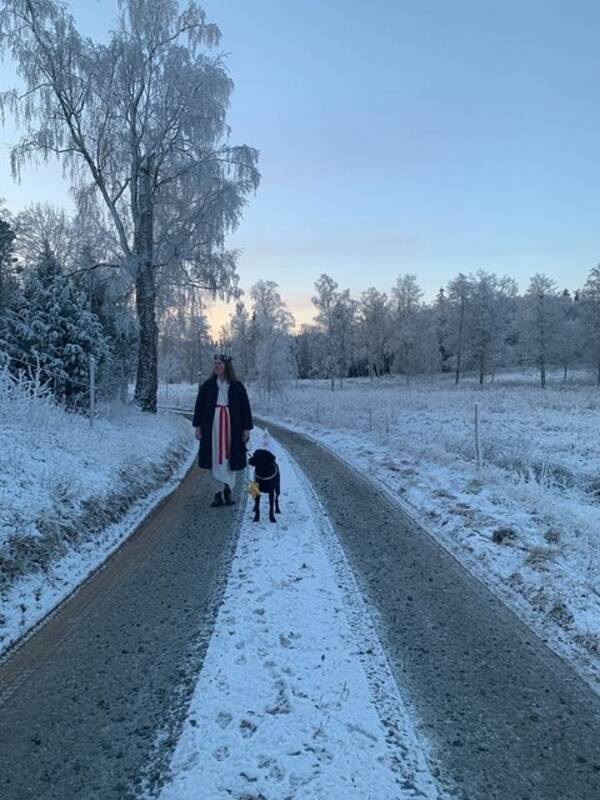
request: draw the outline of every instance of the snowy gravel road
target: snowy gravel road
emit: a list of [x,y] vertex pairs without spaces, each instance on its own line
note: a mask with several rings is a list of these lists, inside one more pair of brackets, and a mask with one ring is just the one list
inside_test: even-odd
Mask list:
[[282,514],[273,525],[265,515],[257,525],[247,509],[218,618],[160,800],[425,800],[438,800],[439,793],[427,767],[426,744],[415,735],[410,711],[396,685],[373,628],[373,623],[337,539],[307,481],[285,451],[274,445],[283,478]]
[[[207,510],[212,488],[194,466],[179,489],[64,607],[5,663],[0,665],[0,799],[5,800],[127,800],[136,796],[135,787],[143,779],[150,783],[161,768],[160,754],[167,758],[184,714],[211,633],[217,606],[237,540],[239,507]],[[164,745],[157,757],[152,748],[161,729]]]
[[466,800],[597,800],[600,795],[600,699],[508,609],[388,499],[332,453],[302,436],[268,424],[296,464],[282,451],[284,514],[277,526],[249,524],[246,506],[207,510],[212,486],[194,467],[180,488],[83,588],[0,668],[0,797],[4,800],[130,800],[163,792],[162,800],[248,800],[370,798],[451,797]]
[[566,663],[554,654],[505,606],[391,502],[331,452],[300,435],[268,422],[269,428],[305,472],[328,514],[375,617],[379,634],[398,685],[408,687],[419,719],[417,728],[433,746],[442,784],[450,795],[468,800],[597,800],[600,796],[600,700]]

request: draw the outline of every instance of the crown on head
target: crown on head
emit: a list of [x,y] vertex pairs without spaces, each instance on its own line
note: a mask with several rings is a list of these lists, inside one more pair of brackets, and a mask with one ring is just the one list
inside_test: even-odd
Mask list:
[[225,363],[232,361],[231,348],[228,346],[218,345],[215,350],[214,359],[215,361],[219,360]]

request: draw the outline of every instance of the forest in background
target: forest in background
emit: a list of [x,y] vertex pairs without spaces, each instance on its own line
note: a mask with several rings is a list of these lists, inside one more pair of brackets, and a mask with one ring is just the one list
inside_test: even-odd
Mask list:
[[72,220],[59,210],[33,206],[14,217],[3,211],[0,307],[3,358],[13,376],[27,370],[64,402],[79,405],[98,367],[101,386],[114,393],[116,380],[123,395],[135,362],[134,400],[141,409],[154,412],[157,403],[159,324],[168,335],[168,308],[184,315],[188,341],[199,343],[195,312],[202,292],[224,299],[237,295],[237,252],[226,249],[225,238],[239,224],[243,208],[259,184],[258,151],[246,144],[232,145],[228,115],[233,84],[222,53],[217,50],[222,34],[193,0],[181,10],[177,0],[120,0],[114,25],[105,44],[83,36],[66,5],[55,0],[1,0],[0,5],[0,55],[13,59],[20,85],[0,93],[0,120],[10,115],[23,134],[10,153],[13,177],[18,180],[24,169],[55,158],[61,163],[77,209]]
[[[600,266],[593,267],[585,284],[572,294],[541,273],[533,276],[522,294],[512,278],[484,271],[458,274],[440,289],[435,300],[426,303],[414,273],[401,274],[393,287],[369,287],[356,298],[325,273],[314,284],[314,322],[297,329],[275,282],[257,281],[245,299],[239,289],[238,252],[226,248],[226,237],[239,225],[244,207],[259,184],[258,151],[247,145],[231,145],[227,118],[233,84],[219,46],[220,32],[194,1],[181,10],[176,0],[119,1],[119,15],[106,45],[82,37],[66,6],[54,0],[1,0],[0,5],[0,51],[13,59],[22,85],[0,94],[0,116],[11,115],[25,133],[10,151],[14,178],[41,160],[58,159],[70,184],[76,210],[71,217],[62,209],[34,203],[17,213],[0,203],[0,364],[15,378],[42,387],[68,408],[88,408],[95,395],[127,401],[132,383],[134,402],[145,411],[156,411],[158,381],[195,383],[209,373],[215,347],[231,349],[239,375],[271,395],[293,378],[327,378],[334,390],[346,377],[400,375],[408,381],[420,374],[453,373],[456,384],[466,372],[476,372],[481,383],[504,367],[537,367],[543,388],[549,367],[561,367],[566,382],[573,366],[588,369],[600,387]],[[235,300],[234,312],[217,337],[211,332],[206,313],[207,300]]]
[[427,304],[414,274],[401,274],[389,293],[371,286],[356,299],[325,273],[314,283],[314,321],[293,333],[291,319],[274,282],[261,282],[252,288],[250,310],[240,301],[221,336],[230,346],[241,374],[269,393],[282,385],[286,378],[328,378],[332,388],[341,387],[347,377],[401,375],[409,382],[415,375],[453,374],[456,385],[464,373],[475,373],[481,384],[503,367],[535,367],[539,372],[540,386],[545,387],[549,368],[561,367],[565,383],[572,367],[588,368],[600,387],[600,265],[591,269],[585,285],[573,294],[559,288],[553,280],[542,274],[533,275],[525,292],[520,294],[513,278],[483,271],[467,274],[460,273],[440,289],[434,301]]
[[[372,286],[355,298],[326,274],[314,283],[314,321],[297,328],[275,282],[258,280],[245,299],[239,292],[230,319],[217,336],[211,331],[206,311],[206,292],[184,282],[170,281],[161,284],[156,308],[158,373],[163,383],[196,383],[209,374],[215,348],[231,350],[239,376],[270,395],[291,379],[326,378],[338,389],[347,377],[400,375],[408,382],[417,375],[451,374],[456,384],[464,374],[475,374],[482,384],[502,368],[537,368],[541,386],[545,386],[548,370],[560,368],[566,383],[572,368],[589,370],[590,378],[600,386],[600,266],[595,266],[579,291],[562,290],[546,275],[534,274],[525,293],[519,293],[514,279],[483,271],[457,275],[439,290],[434,302],[426,302],[414,274],[402,274],[388,293]],[[97,365],[97,391],[101,397],[126,399],[136,375],[140,330],[136,314],[134,283],[126,270],[95,260],[89,225],[53,207],[34,204],[15,216],[0,205],[0,363],[13,375],[47,387],[59,401],[72,408],[89,407],[89,362],[92,357]]]

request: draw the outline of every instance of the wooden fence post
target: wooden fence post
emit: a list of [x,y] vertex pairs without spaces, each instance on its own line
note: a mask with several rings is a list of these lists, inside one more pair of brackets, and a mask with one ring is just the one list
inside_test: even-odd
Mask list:
[[94,422],[95,410],[95,360],[93,356],[90,356],[89,365],[89,415],[90,427],[93,427]]
[[475,446],[476,464],[477,472],[479,475],[481,468],[481,448],[480,431],[480,427],[479,404],[475,402]]

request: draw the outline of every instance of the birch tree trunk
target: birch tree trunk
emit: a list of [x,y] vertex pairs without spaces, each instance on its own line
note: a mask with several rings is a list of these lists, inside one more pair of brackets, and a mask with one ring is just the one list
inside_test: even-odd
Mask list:
[[153,207],[151,191],[151,181],[149,165],[145,165],[144,169],[140,170],[139,187],[139,206],[137,210],[137,223],[136,227],[134,256],[136,260],[136,276],[135,280],[136,298],[136,308],[139,330],[138,356],[136,382],[134,399],[143,411],[156,412],[158,383],[157,368],[158,346],[158,328],[156,320],[156,301],[157,293],[153,260]]

